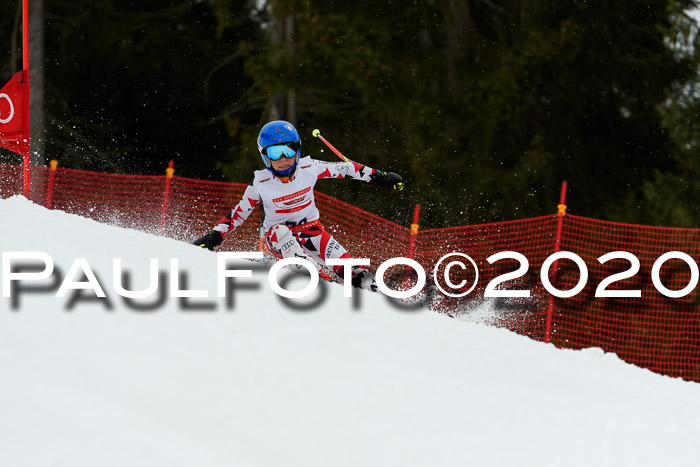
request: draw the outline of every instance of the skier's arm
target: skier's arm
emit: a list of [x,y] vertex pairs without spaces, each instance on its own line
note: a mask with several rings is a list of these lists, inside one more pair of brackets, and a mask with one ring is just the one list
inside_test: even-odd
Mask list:
[[260,200],[260,196],[256,188],[251,185],[249,185],[246,189],[241,200],[231,211],[228,215],[224,216],[214,228],[213,230],[219,232],[224,237],[241,225],[248,217]]
[[316,170],[317,179],[332,178],[351,178],[367,182],[371,182],[371,177],[375,170],[369,167],[353,162],[330,162],[315,160],[313,160],[314,166]]
[[247,187],[240,202],[231,210],[229,214],[224,216],[214,228],[207,234],[193,242],[194,244],[211,250],[222,243],[224,237],[241,225],[248,217],[260,200],[260,196],[257,190],[251,185]]
[[351,178],[364,181],[384,188],[390,191],[402,191],[404,187],[403,180],[399,175],[392,172],[385,172],[368,167],[353,161],[343,162],[329,162],[314,160],[314,164],[317,172],[317,179],[330,178]]

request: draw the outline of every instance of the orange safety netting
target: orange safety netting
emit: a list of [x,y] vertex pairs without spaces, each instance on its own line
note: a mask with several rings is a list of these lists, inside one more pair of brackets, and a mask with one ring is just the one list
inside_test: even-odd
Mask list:
[[518,269],[520,263],[513,259],[503,259],[490,264],[486,258],[503,251],[513,251],[524,255],[530,266],[522,277],[502,283],[501,289],[530,290],[530,297],[497,299],[493,301],[494,315],[492,323],[538,339],[544,337],[547,297],[539,279],[539,270],[546,257],[552,253],[557,216],[552,215],[531,219],[449,228],[419,231],[416,249],[416,257],[428,274],[433,275],[433,270],[440,258],[452,252],[467,254],[476,264],[479,274],[478,281],[473,269],[452,268],[450,277],[453,284],[466,283],[463,287],[449,289],[443,278],[447,260],[437,270],[438,283],[446,291],[452,293],[466,292],[477,280],[475,288],[464,298],[450,298],[441,293],[433,294],[438,297],[436,307],[440,310],[468,313],[484,294],[487,285],[498,276]]
[[[408,256],[412,237],[415,241],[415,258],[425,269],[429,284],[425,289],[431,308],[452,313],[470,313],[474,304],[482,301],[487,285],[499,276],[516,270],[521,265],[516,259],[503,259],[490,264],[486,259],[499,252],[510,251],[524,255],[528,263],[527,270],[514,279],[503,281],[496,290],[529,290],[529,297],[492,299],[492,323],[543,341],[547,332],[547,314],[551,308],[551,342],[558,346],[570,348],[601,347],[625,360],[660,373],[700,382],[700,292],[695,289],[685,297],[671,298],[662,295],[652,282],[652,267],[659,256],[669,251],[681,251],[696,259],[700,254],[700,230],[647,227],[614,223],[567,215],[562,218],[554,214],[531,219],[421,231],[413,237],[410,229],[379,217],[316,191],[316,201],[326,228],[356,257],[369,257],[375,270],[383,262],[391,258]],[[31,199],[36,203],[104,222],[167,236],[188,242],[207,231],[238,202],[247,185],[197,180],[180,177],[119,175],[59,168],[32,167]],[[540,275],[542,264],[555,250],[558,219],[564,221],[560,249],[575,253],[583,259],[589,273],[587,284],[579,294],[570,298],[556,298],[544,288]],[[640,271],[632,277],[612,284],[608,290],[641,290],[641,298],[595,298],[596,288],[606,277],[629,269],[630,263],[619,258],[600,265],[598,258],[613,251],[627,251],[640,259]],[[223,246],[225,250],[257,251],[259,247],[260,209],[256,209],[245,223],[227,238]],[[463,298],[450,298],[435,289],[432,270],[444,255],[455,252],[469,255],[478,267],[478,282],[472,268],[452,267],[448,277],[459,288],[446,288],[444,272],[449,261],[444,261],[437,270],[438,283],[450,293],[474,289]],[[671,290],[683,289],[691,279],[690,267],[681,260],[671,259],[661,267],[659,276],[663,285]],[[579,281],[579,269],[573,261],[564,259],[555,263],[547,275],[555,288],[562,291],[572,289]],[[22,172],[19,166],[0,164],[0,199],[22,193]]]
[[[562,250],[574,251],[585,261],[589,274],[587,285],[581,293],[569,299],[557,299],[554,313],[552,342],[561,347],[578,348],[596,346],[617,354],[622,359],[664,374],[700,382],[700,293],[697,287],[685,297],[671,298],[664,296],[652,282],[652,266],[662,254],[675,251],[684,252],[695,260],[700,256],[700,230],[652,227],[608,222],[566,215],[562,238]],[[599,285],[608,276],[630,270],[631,263],[622,259],[614,259],[602,264],[597,260],[601,255],[616,251],[627,251],[636,256],[640,263],[640,270],[634,276],[611,284],[607,290],[641,290],[641,298],[603,298],[594,296]],[[661,267],[659,277],[663,286],[671,290],[681,290],[690,283],[690,268],[683,260],[671,259]],[[574,288],[579,279],[579,270],[572,261],[564,260],[559,270],[558,289]]]

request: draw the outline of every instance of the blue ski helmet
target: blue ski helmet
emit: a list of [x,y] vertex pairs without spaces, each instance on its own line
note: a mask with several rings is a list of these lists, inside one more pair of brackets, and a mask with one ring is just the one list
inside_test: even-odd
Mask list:
[[[278,176],[287,176],[293,173],[301,156],[301,143],[299,134],[292,124],[286,121],[281,120],[277,120],[268,123],[263,126],[259,134],[257,141],[258,147],[263,161],[269,171]],[[294,157],[294,164],[289,168],[281,172],[273,169],[269,160],[277,160],[282,157]]]

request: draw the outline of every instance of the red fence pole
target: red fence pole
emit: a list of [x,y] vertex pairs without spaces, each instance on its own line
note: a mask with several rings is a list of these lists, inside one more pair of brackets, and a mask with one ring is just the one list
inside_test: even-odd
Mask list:
[[162,205],[160,222],[159,229],[159,234],[163,235],[163,233],[168,206],[171,188],[172,179],[175,171],[174,166],[174,161],[170,159],[168,166],[166,170],[166,179],[165,183],[163,201]]
[[24,155],[23,162],[23,196],[28,199],[30,198],[30,194],[29,165],[30,161],[29,160],[29,155]]
[[419,225],[420,205],[416,204],[414,209],[413,222],[411,225],[411,234],[410,241],[409,245],[408,258],[414,259],[416,242],[419,229]]
[[[563,181],[561,186],[560,201],[558,205],[558,215],[554,249],[554,253],[560,252],[562,235],[563,229],[563,220],[566,213],[566,200],[567,182]],[[551,339],[554,302],[554,296],[550,294],[546,319],[546,326],[544,340],[545,343],[549,343]],[[552,266],[554,271],[553,278],[556,279],[557,271],[556,273],[558,260]]]
[[[23,84],[27,84],[29,81],[29,52],[28,29],[28,0],[23,0],[23,74],[22,78]],[[29,152],[23,156],[23,194],[25,198],[29,199],[30,195],[30,175],[29,170],[30,159]],[[28,111],[28,106],[26,108]]]
[[28,15],[29,17],[28,8],[28,0],[23,0],[23,69],[28,71],[29,65],[29,50]]
[[50,161],[50,168],[46,196],[45,206],[47,209],[51,209],[55,180],[55,177],[58,165],[58,161],[54,159]]

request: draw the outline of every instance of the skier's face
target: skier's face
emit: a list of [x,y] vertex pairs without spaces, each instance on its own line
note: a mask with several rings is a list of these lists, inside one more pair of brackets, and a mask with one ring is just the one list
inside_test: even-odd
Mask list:
[[277,160],[271,160],[270,163],[273,169],[277,171],[283,171],[291,167],[294,163],[294,156],[290,157],[286,157],[282,156]]

